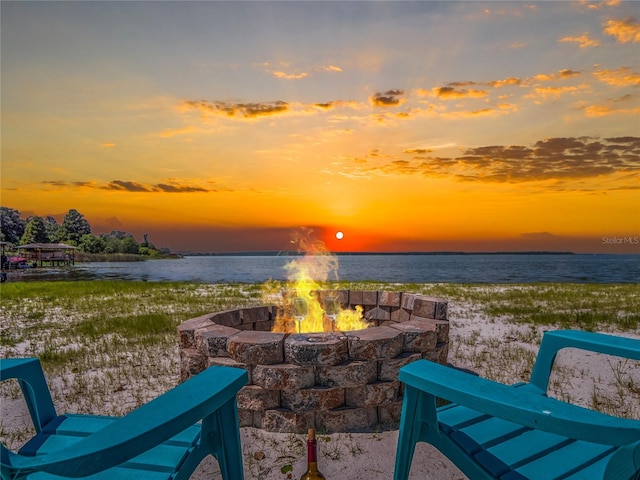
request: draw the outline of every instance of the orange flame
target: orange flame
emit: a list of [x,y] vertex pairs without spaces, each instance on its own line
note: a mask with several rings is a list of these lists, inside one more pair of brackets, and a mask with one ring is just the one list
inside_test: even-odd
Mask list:
[[[297,236],[295,243],[299,245],[299,251],[305,254],[285,265],[288,281],[283,291],[276,282],[268,282],[263,285],[263,300],[278,307],[278,314],[272,331],[277,332],[292,333],[297,332],[299,327],[302,333],[331,331],[331,322],[326,316],[318,295],[318,291],[327,290],[326,285],[330,277],[338,278],[338,257],[329,252],[322,241],[313,238],[312,231],[307,229]],[[363,319],[362,306],[357,306],[355,310],[342,307],[335,321],[335,331],[347,331],[363,329],[368,327],[369,323]],[[293,318],[292,300],[296,297],[304,298],[308,306],[308,312],[304,320],[298,326]]]

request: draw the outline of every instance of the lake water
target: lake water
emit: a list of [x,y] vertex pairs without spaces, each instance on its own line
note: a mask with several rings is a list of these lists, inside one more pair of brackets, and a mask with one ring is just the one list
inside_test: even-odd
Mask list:
[[[390,254],[371,255],[337,255],[339,264],[338,279],[346,281],[375,281],[401,283],[523,283],[546,282],[587,283],[640,283],[640,255],[567,254]],[[170,260],[156,260],[140,262],[108,262],[80,263],[65,269],[38,268],[9,273],[9,281],[114,279],[149,281],[191,281],[209,283],[261,283],[270,279],[286,280],[286,264],[301,257],[257,255],[218,255],[188,257]]]

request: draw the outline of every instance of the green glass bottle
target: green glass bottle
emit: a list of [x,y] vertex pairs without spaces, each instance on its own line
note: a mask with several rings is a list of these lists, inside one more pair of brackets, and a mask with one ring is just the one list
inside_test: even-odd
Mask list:
[[310,480],[325,479],[326,477],[318,470],[317,463],[317,442],[315,436],[315,432],[313,428],[308,429],[308,438],[307,442],[308,452],[308,466],[306,471],[299,480]]

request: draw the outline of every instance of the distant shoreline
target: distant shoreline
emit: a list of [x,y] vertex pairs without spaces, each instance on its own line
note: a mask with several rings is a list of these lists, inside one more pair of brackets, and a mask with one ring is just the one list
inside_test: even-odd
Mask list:
[[[342,256],[391,255],[609,255],[607,254],[586,253],[578,254],[568,251],[564,252],[550,251],[520,251],[516,252],[508,251],[504,252],[500,251],[492,252],[472,252],[450,251],[441,251],[429,252],[413,251],[405,252],[400,251],[396,252],[328,252],[334,255]],[[242,252],[178,252],[182,256],[301,256],[306,254],[304,252],[292,251],[244,251]]]

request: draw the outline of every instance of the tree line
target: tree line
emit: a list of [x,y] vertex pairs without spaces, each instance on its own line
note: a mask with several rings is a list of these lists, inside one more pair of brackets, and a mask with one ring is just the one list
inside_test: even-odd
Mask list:
[[148,242],[146,233],[143,242],[138,243],[131,233],[115,230],[108,234],[93,235],[91,230],[91,226],[84,216],[75,209],[70,209],[65,215],[61,224],[52,216],[31,216],[23,219],[18,210],[1,206],[0,211],[1,229],[0,240],[16,245],[25,245],[33,243],[62,243],[78,247],[79,251],[95,254],[105,254],[118,253],[148,255],[152,256],[161,255],[166,255],[171,253],[168,248],[156,248],[152,243]]

